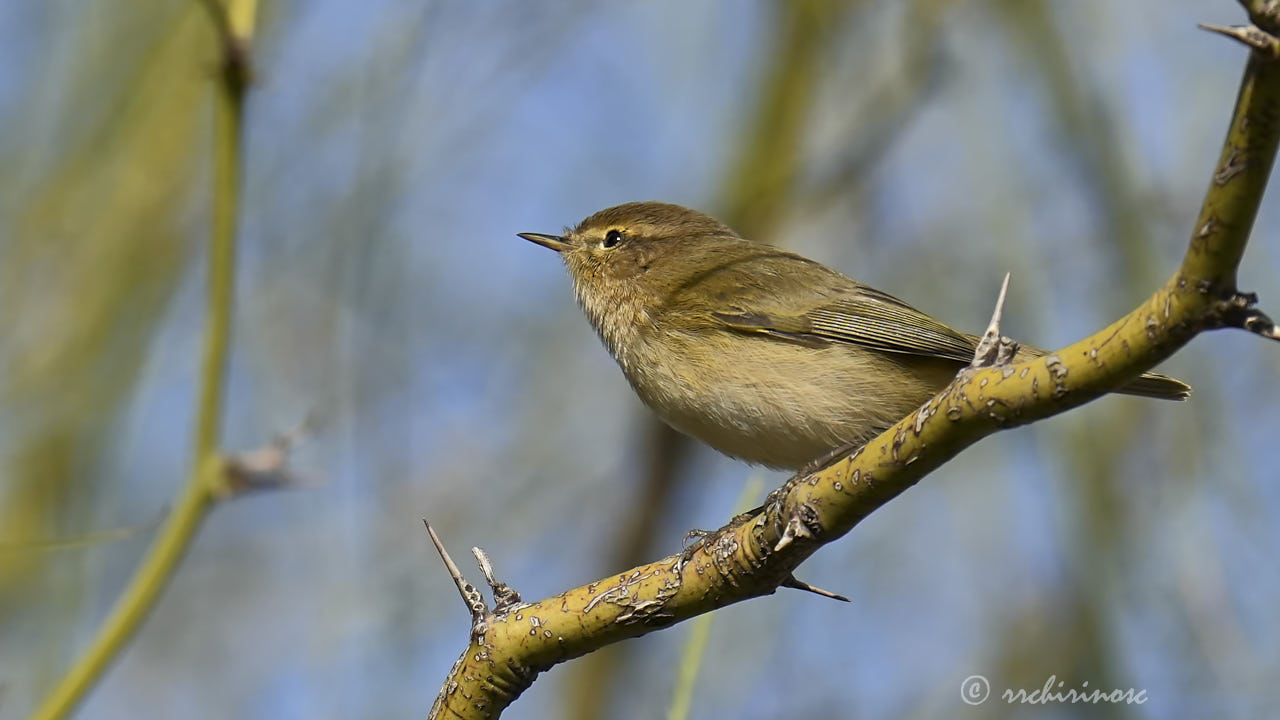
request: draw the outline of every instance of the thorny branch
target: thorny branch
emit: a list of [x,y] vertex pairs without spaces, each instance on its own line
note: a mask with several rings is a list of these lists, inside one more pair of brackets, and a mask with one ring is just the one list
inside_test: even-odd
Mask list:
[[800,472],[771,494],[760,511],[738,517],[683,552],[532,604],[516,600],[483,615],[482,631],[477,633],[476,608],[464,591],[473,619],[471,641],[444,683],[429,718],[495,718],[545,669],[626,638],[636,637],[729,604],[775,592],[778,587],[805,587],[791,573],[822,545],[844,535],[861,520],[979,439],[998,431],[1055,415],[1093,400],[1163,360],[1203,331],[1226,327],[1241,328],[1271,339],[1280,339],[1276,325],[1256,306],[1257,297],[1236,288],[1236,274],[1273,164],[1280,135],[1280,41],[1280,0],[1242,0],[1252,24],[1225,33],[1251,48],[1228,134],[1183,262],[1168,282],[1137,308],[1098,333],[1054,353],[1014,364],[1012,346],[999,335],[999,306],[973,366],[962,371],[943,391],[867,445],[812,472]]

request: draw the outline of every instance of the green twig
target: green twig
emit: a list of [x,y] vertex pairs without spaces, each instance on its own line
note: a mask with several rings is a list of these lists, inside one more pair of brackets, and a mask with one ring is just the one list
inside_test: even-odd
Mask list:
[[684,648],[678,668],[676,685],[666,720],[686,720],[689,716],[690,707],[697,679],[709,639],[711,626],[714,618],[714,613],[708,613],[697,617],[694,621]]
[[160,514],[154,520],[141,524],[85,533],[81,535],[62,536],[38,540],[10,543],[0,543],[0,555],[7,553],[24,553],[58,551],[76,549],[123,541],[143,532],[150,532],[158,528],[164,519],[164,514]]
[[68,716],[137,630],[168,583],[213,503],[225,493],[223,462],[218,450],[230,337],[234,283],[234,244],[238,211],[243,102],[247,75],[244,49],[252,31],[254,3],[231,0],[231,9],[214,2],[205,3],[214,17],[224,60],[215,113],[213,200],[204,355],[200,383],[194,453],[186,485],[158,537],[91,643],[33,715],[33,720],[56,720]]

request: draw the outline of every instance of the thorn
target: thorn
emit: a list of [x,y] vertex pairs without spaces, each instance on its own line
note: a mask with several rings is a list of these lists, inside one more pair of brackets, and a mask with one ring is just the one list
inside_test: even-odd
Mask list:
[[456,586],[472,618],[472,636],[482,635],[487,629],[486,618],[488,611],[482,596],[478,589],[464,578],[461,572],[450,556],[432,527],[424,517],[423,522],[428,532],[430,537]]
[[451,577],[461,590],[466,582],[459,569],[453,561],[437,535],[427,520],[423,517],[423,522],[435,547],[442,559]]
[[780,551],[788,546],[797,538],[802,538],[809,539],[813,537],[811,532],[802,521],[798,512],[793,511],[782,536],[774,547],[775,552]]
[[472,552],[494,596],[495,603],[494,614],[502,614],[523,602],[520,594],[508,585],[495,579],[491,560],[481,548],[473,547]]
[[486,580],[491,586],[498,583],[494,577],[492,562],[485,552],[480,547],[472,547],[472,553],[477,561],[479,567]]
[[[1001,347],[1005,344],[1013,344],[1013,341],[1003,339],[1000,333],[1000,328],[1003,308],[1006,300],[1010,279],[1010,273],[1006,273],[988,326],[977,346],[970,367],[976,369],[997,365],[1002,354]],[[1007,353],[1011,359],[1013,353]]]
[[1226,36],[1235,39],[1239,39],[1239,31],[1246,26],[1226,26],[1207,23],[1197,23],[1197,27],[1206,31]]
[[799,580],[792,575],[788,575],[786,579],[779,586],[801,590],[839,601],[846,602],[851,602],[846,596],[813,586]]
[[1246,324],[1246,329],[1256,333],[1265,338],[1277,341],[1280,341],[1280,329],[1273,323],[1265,319],[1266,328],[1259,328]]
[[1222,326],[1240,328],[1268,339],[1280,341],[1280,330],[1267,314],[1256,307],[1258,300],[1257,295],[1253,293],[1244,293],[1236,291],[1227,301],[1226,308],[1222,311],[1221,320]]
[[1263,312],[1255,308],[1246,311],[1240,319],[1239,327],[1268,339],[1280,341],[1280,328]]
[[1280,59],[1280,39],[1254,25],[1223,26],[1201,23],[1197,25],[1202,29],[1231,38],[1257,51],[1274,59]]

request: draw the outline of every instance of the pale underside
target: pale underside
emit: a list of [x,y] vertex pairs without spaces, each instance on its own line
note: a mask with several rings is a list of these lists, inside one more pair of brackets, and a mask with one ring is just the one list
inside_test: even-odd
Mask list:
[[[728,455],[774,468],[798,468],[838,447],[862,444],[922,404],[948,382],[960,365],[954,361],[877,353],[851,345],[835,344],[819,348],[784,343],[770,338],[721,332],[717,341],[722,352],[711,362],[699,363],[693,359],[700,355],[681,348],[691,338],[670,335],[662,340],[668,350],[666,363],[629,362],[624,371],[644,402],[669,424]],[[894,379],[887,388],[885,378]]]

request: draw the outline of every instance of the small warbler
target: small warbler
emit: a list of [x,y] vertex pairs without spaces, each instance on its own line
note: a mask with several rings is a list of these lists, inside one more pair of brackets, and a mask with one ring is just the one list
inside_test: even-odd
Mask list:
[[[799,469],[837,449],[859,446],[894,424],[943,388],[973,356],[977,338],[949,327],[892,296],[862,284],[811,259],[738,237],[729,227],[702,213],[672,204],[639,201],[596,212],[562,235],[519,233],[520,237],[558,252],[569,271],[579,304],[639,397],[667,423],[730,456],[775,468]],[[1122,387],[1118,392],[1164,399],[1185,399],[1191,388],[1172,378],[1148,372]],[[1015,361],[1045,353],[1023,346]]]

